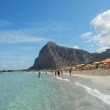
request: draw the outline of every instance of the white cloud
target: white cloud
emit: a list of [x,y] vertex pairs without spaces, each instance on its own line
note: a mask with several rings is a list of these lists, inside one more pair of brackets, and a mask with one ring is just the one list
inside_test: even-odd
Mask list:
[[12,25],[12,23],[7,21],[1,20],[0,21],[0,26],[5,26]]
[[24,51],[25,50],[31,50],[36,48],[33,46],[27,46],[25,47],[21,47],[17,48]]
[[[55,36],[54,33],[56,34],[57,32],[57,35],[60,31],[60,33],[68,29],[69,28],[67,28],[69,24],[59,23],[55,22],[51,21],[53,22],[43,23],[39,23],[37,26],[37,24],[33,26],[33,25],[28,27],[28,28],[21,29],[15,30],[10,30],[0,31],[0,43],[12,43],[27,42],[42,42],[50,40],[50,39],[46,37],[49,36],[47,37],[54,36]],[[4,21],[0,21],[0,24],[1,26],[7,24],[7,25],[11,23]]]
[[36,23],[28,23],[26,24],[30,27],[31,25],[31,28],[27,29],[24,30],[27,31],[34,33],[32,32],[44,32],[42,33],[46,32],[45,33],[57,32],[55,33],[64,32],[71,29],[72,30],[71,24],[70,23],[66,23],[53,21],[46,21],[48,22]]
[[107,11],[106,11],[100,14],[94,18],[91,22],[91,23],[94,27],[95,31],[94,29],[94,33],[90,32],[89,32],[82,34],[82,37],[86,39],[88,41],[92,43],[96,43],[97,46],[98,44],[99,49],[96,51],[100,52],[104,51],[109,48],[110,48],[110,10],[109,10]]
[[88,43],[89,42],[93,41],[93,33],[91,32],[86,32],[88,33],[84,33],[80,36],[83,37],[81,38],[88,39]]
[[0,43],[13,43],[26,42],[42,42],[47,41],[48,38],[46,38],[35,36],[25,32],[26,31],[7,31],[9,32],[6,31],[4,32],[0,32]]
[[79,49],[79,46],[75,45],[76,46],[72,46],[74,47],[72,48]]
[[5,57],[6,55],[4,57],[6,58],[0,58],[0,70],[13,69],[26,69],[32,66],[34,59],[35,58],[27,54],[27,56],[22,54],[21,56],[16,56],[16,57],[12,55],[12,56]]

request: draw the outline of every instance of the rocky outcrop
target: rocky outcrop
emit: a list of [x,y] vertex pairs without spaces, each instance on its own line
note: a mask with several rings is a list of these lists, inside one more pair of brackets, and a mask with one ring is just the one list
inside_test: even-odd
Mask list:
[[99,61],[110,57],[110,55],[109,48],[106,52],[100,53],[90,53],[86,51],[80,49],[70,48],[65,47],[57,45],[56,44],[52,42],[49,42],[40,50],[39,55],[35,60],[35,61],[32,67],[28,69],[38,69],[53,68],[58,68],[68,66],[84,63],[87,64],[87,63],[91,63],[95,61]]

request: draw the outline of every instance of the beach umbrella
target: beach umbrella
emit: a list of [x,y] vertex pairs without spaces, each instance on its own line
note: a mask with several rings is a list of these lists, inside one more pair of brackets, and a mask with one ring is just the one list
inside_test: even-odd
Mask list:
[[102,62],[93,62],[93,64],[100,64]]
[[110,61],[110,58],[106,59],[104,60]]
[[104,60],[102,61],[100,62],[102,63],[110,63],[110,60]]
[[77,65],[75,66],[79,66],[81,65]]
[[87,66],[91,66],[93,64],[86,64]]
[[102,63],[106,65],[108,63]]
[[86,64],[81,64],[79,65],[84,66]]

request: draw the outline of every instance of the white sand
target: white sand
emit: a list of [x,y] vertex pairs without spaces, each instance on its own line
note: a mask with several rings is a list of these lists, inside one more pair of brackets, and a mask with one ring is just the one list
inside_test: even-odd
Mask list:
[[[110,69],[104,70],[105,69],[100,69],[100,68],[96,70],[88,70],[78,71],[74,71],[72,72],[72,76],[76,76],[84,79],[89,79],[96,83],[102,84],[103,85],[110,86]],[[69,75],[69,73],[67,73],[63,72],[67,75]]]
[[99,76],[87,75],[76,74],[72,75],[75,76],[86,79],[90,79],[94,82],[108,86],[110,86],[110,76]]

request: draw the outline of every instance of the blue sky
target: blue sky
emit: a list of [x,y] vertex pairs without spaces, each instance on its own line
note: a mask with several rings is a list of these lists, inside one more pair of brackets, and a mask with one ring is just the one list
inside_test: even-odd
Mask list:
[[99,52],[104,51],[108,48],[110,48],[110,31],[108,28],[110,25],[110,20],[109,22],[110,14],[110,0],[0,0],[0,69],[20,69],[27,68],[33,65],[34,61],[34,60],[38,55],[39,51],[48,41],[52,41],[60,45],[61,45],[73,48],[78,48],[91,52]]

